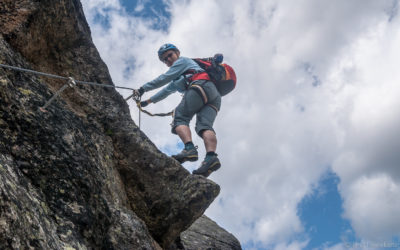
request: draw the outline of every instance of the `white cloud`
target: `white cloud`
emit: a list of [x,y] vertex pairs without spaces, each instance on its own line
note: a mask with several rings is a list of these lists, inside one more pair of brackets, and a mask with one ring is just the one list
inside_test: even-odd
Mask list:
[[390,235],[396,232],[400,232],[400,228],[399,224],[400,218],[399,210],[400,212],[400,200],[398,199],[400,192],[400,187],[399,183],[394,182],[393,179],[386,175],[382,175],[369,177],[361,177],[352,183],[345,195],[346,201],[345,205],[346,209],[346,216],[352,219],[352,223],[354,228],[358,233],[366,238],[377,242],[386,240],[390,240]]
[[400,195],[399,185],[400,169],[399,171],[400,157],[397,151],[400,147],[400,133],[398,129],[400,124],[400,86],[397,82],[400,76],[395,66],[399,61],[398,56],[400,52],[396,44],[400,43],[399,22],[398,18],[389,23],[383,20],[353,42],[346,50],[347,55],[342,58],[341,67],[336,67],[334,75],[341,77],[340,82],[336,77],[337,90],[336,99],[338,108],[337,112],[341,113],[338,121],[344,134],[339,153],[334,163],[334,169],[342,179],[341,192],[345,200],[344,207],[346,216],[350,219],[357,234],[364,239],[373,240],[388,240],[395,235],[399,236],[400,224],[395,212],[399,210],[399,202],[392,198]]
[[85,1],[81,1],[85,10],[85,15],[88,20],[93,20],[95,14],[97,13],[101,15],[107,15],[107,11],[110,9],[121,9],[121,6],[119,0],[83,0]]
[[[383,203],[372,203],[389,192],[387,198],[399,196],[400,157],[397,152],[400,145],[400,89],[399,80],[400,31],[394,1],[356,0],[323,1],[315,0],[294,1],[260,0],[235,1],[221,0],[186,1],[178,0],[170,2],[171,22],[168,31],[153,30],[151,21],[133,17],[126,14],[117,1],[84,0],[83,5],[92,30],[94,41],[109,68],[115,84],[139,87],[168,69],[157,59],[156,50],[165,42],[176,43],[184,56],[195,57],[209,56],[217,52],[224,53],[226,61],[235,67],[238,78],[237,90],[223,98],[222,108],[215,125],[219,141],[218,150],[223,166],[210,177],[222,186],[221,194],[207,212],[209,216],[238,237],[242,243],[251,242],[281,248],[301,249],[305,243],[290,241],[304,230],[297,215],[297,205],[319,178],[331,165],[341,179],[340,191],[344,201],[345,216],[351,221],[358,236],[368,240],[379,231],[382,237],[391,237],[400,230],[400,221],[397,217],[388,224],[389,212],[399,210],[399,204],[388,199]],[[179,139],[170,133],[169,118],[149,118],[142,114],[142,130],[163,150],[175,150]],[[162,102],[150,106],[149,110],[155,112],[170,111],[179,101],[181,96],[175,95]],[[93,22],[96,14],[106,16],[110,22],[108,29]],[[137,109],[131,105],[132,118],[137,121]],[[201,138],[193,137],[204,155]],[[374,227],[365,227],[365,217]],[[194,169],[198,164],[187,164],[188,169]],[[367,203],[375,206],[363,206]]]

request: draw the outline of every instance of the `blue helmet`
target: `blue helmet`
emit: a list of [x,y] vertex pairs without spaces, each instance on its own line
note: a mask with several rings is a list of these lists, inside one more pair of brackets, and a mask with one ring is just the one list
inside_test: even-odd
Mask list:
[[158,56],[160,60],[162,60],[162,56],[166,51],[170,50],[174,50],[179,52],[179,50],[175,45],[168,43],[163,45],[159,48],[158,52]]

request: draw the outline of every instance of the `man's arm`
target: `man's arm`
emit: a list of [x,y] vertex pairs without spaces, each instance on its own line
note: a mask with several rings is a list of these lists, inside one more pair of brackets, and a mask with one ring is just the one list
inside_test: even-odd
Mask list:
[[182,75],[179,79],[175,80],[154,95],[152,97],[145,101],[143,102],[146,102],[145,106],[146,106],[151,103],[155,103],[160,101],[164,99],[171,94],[176,92],[177,91],[182,92],[186,90],[186,80]]
[[148,91],[161,87],[175,79],[176,79],[186,71],[187,66],[185,63],[185,61],[180,58],[169,68],[169,70],[165,73],[163,74],[151,81],[143,85],[142,88],[146,91]]

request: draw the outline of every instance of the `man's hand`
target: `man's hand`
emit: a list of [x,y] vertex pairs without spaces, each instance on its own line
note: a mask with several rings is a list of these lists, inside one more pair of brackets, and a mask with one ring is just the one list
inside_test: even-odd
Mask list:
[[146,91],[142,88],[144,87],[141,87],[138,89],[133,90],[133,94],[137,97],[141,97],[144,93]]
[[144,101],[140,102],[140,106],[142,107],[146,107],[147,105],[151,103],[151,101],[149,100]]

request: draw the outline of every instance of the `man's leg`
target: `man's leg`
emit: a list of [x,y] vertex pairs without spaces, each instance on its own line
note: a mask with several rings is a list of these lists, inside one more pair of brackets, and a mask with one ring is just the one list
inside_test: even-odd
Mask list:
[[213,172],[217,170],[222,166],[217,156],[216,152],[217,144],[217,140],[216,135],[212,127],[217,114],[217,110],[207,104],[197,115],[196,131],[203,139],[207,154],[204,160],[198,169],[194,170],[193,174],[201,175],[207,177]]
[[182,163],[186,161],[196,161],[198,160],[198,156],[197,147],[195,147],[192,141],[192,139],[191,132],[189,127],[185,125],[180,125],[175,128],[175,131],[178,135],[184,144],[184,149],[179,154],[173,155],[171,156],[174,158],[179,162]]
[[192,141],[192,137],[189,125],[190,121],[194,115],[198,110],[202,108],[203,102],[200,96],[193,90],[188,90],[185,95],[181,102],[175,110],[175,114],[173,123],[172,128],[172,133],[177,134],[185,145],[184,149],[178,154],[171,156],[181,163],[188,161],[196,161],[198,158],[198,152]]
[[201,175],[205,177],[207,177],[213,172],[217,170],[221,167],[221,164],[216,154],[217,140],[215,132],[212,130],[205,130],[203,131],[202,132],[202,136],[205,146],[207,154],[204,160],[201,164],[199,168],[193,171],[193,174]]
[[206,152],[216,152],[217,144],[217,140],[215,132],[211,130],[204,130],[202,134],[202,136],[205,146]]
[[204,160],[198,169],[194,170],[193,174],[201,175],[207,177],[213,172],[219,169],[221,165],[216,153],[217,143],[216,133],[214,132],[213,125],[219,110],[221,106],[221,97],[215,85],[211,82],[205,82],[202,86],[207,95],[208,99],[208,103],[201,108],[197,113],[196,126],[196,133],[203,139],[204,143],[207,153]]
[[185,144],[192,141],[192,137],[190,128],[186,125],[178,125],[175,129],[175,131],[178,135],[184,144]]

